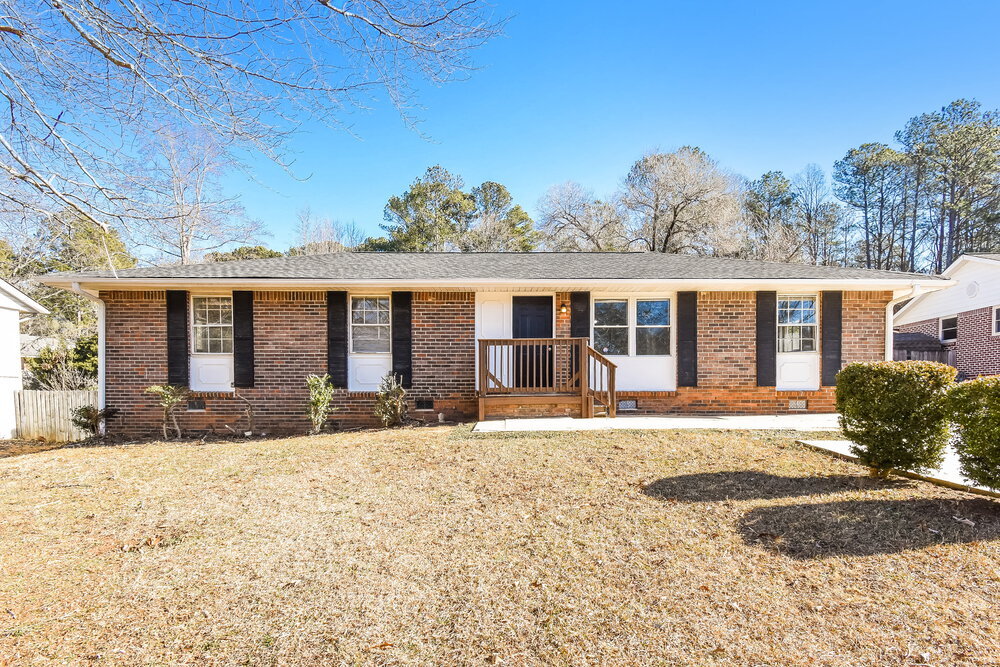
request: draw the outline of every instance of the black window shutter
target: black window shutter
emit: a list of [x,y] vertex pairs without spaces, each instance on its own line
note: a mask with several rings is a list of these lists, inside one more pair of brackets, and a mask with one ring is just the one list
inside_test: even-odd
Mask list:
[[234,291],[232,297],[233,308],[234,360],[234,387],[239,388],[252,388],[254,384],[254,347],[253,314],[254,300],[252,291]]
[[328,337],[327,343],[328,363],[327,371],[331,378],[332,384],[337,387],[346,388],[348,380],[348,321],[347,292],[339,291],[328,291],[327,295]]
[[391,292],[391,316],[392,370],[399,378],[404,388],[410,388],[412,384],[412,292]]
[[842,359],[842,299],[843,293],[839,291],[822,291],[821,296],[821,382],[822,386],[836,386],[836,374],[841,370]]
[[697,334],[697,291],[687,291],[677,293],[677,376],[678,386],[691,387],[697,387],[698,365]]
[[167,351],[168,383],[177,386],[188,386],[189,380],[188,292],[171,290],[166,292],[167,326]]
[[572,292],[570,295],[571,317],[570,328],[570,336],[576,338],[589,338],[591,327],[590,302],[590,292]]
[[757,291],[756,296],[756,354],[757,386],[772,387],[776,385],[776,372],[777,322],[776,318],[777,296],[776,292]]

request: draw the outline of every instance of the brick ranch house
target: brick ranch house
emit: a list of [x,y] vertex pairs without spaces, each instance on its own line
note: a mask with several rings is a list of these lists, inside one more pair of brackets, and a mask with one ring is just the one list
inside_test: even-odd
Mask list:
[[958,258],[942,274],[954,283],[946,289],[919,295],[896,312],[894,323],[898,333],[896,358],[915,358],[922,356],[911,351],[919,347],[929,348],[935,345],[946,354],[941,357],[957,367],[961,378],[1000,374],[1000,254],[967,254]]
[[652,253],[337,253],[220,263],[45,276],[42,281],[95,299],[100,313],[100,394],[104,403],[122,411],[109,430],[135,435],[157,431],[161,413],[145,387],[166,383],[188,386],[193,394],[180,422],[189,430],[244,430],[246,404],[252,405],[257,429],[271,433],[305,431],[306,375],[329,373],[338,389],[331,421],[343,427],[373,424],[374,391],[385,373],[396,372],[408,389],[411,415],[427,420],[530,415],[613,416],[622,412],[742,414],[834,411],[834,377],[844,363],[885,359],[891,352],[891,306],[919,291],[931,291],[951,284],[938,276]]

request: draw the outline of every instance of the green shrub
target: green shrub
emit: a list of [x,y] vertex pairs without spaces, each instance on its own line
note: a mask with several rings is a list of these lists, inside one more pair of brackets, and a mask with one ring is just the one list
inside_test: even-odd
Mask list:
[[979,485],[1000,490],[1000,376],[981,378],[961,383],[952,388],[947,398],[952,421],[957,425],[960,438],[956,443],[962,473],[965,477]]
[[852,452],[879,477],[886,477],[892,469],[920,472],[940,466],[949,437],[947,391],[954,383],[957,369],[943,364],[921,361],[891,362],[850,363],[837,376],[836,400],[842,430],[853,441]]
[[73,425],[80,429],[88,432],[91,436],[95,436],[100,433],[102,425],[114,417],[121,411],[116,408],[105,408],[99,410],[96,406],[90,405],[85,405],[72,409],[72,420]]
[[176,418],[175,410],[177,406],[186,401],[189,395],[189,390],[185,387],[171,385],[154,385],[146,388],[145,391],[156,396],[163,411],[162,416],[162,430],[164,439],[168,439],[168,423],[172,423],[178,438],[182,437],[183,433]]
[[320,375],[311,374],[305,379],[309,392],[309,398],[307,406],[308,414],[311,424],[310,434],[316,434],[320,433],[327,420],[329,413],[334,410],[330,407],[335,391],[328,374]]
[[378,389],[374,413],[384,426],[388,427],[399,426],[405,421],[407,414],[407,407],[405,399],[406,392],[396,375],[391,372],[382,378]]

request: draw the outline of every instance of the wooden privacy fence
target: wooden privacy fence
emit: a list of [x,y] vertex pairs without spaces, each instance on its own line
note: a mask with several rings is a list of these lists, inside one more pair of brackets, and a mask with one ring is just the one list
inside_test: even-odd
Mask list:
[[896,347],[892,356],[895,361],[919,360],[933,361],[957,367],[956,348],[949,348],[942,350],[909,350]]
[[23,439],[43,439],[51,441],[64,442],[84,439],[90,435],[72,425],[72,409],[86,405],[97,405],[97,392],[90,390],[49,391],[45,390],[23,390],[15,393],[15,420],[17,437]]

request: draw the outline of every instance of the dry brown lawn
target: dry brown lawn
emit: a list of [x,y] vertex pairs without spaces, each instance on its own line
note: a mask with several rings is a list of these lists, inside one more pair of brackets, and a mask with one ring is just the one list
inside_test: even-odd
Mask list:
[[170,443],[55,450],[0,459],[0,663],[312,663],[699,664],[869,665],[874,664],[1000,664],[1000,503],[912,481],[874,482],[858,467],[800,447],[787,435],[690,431],[474,436],[463,426],[207,444]]

